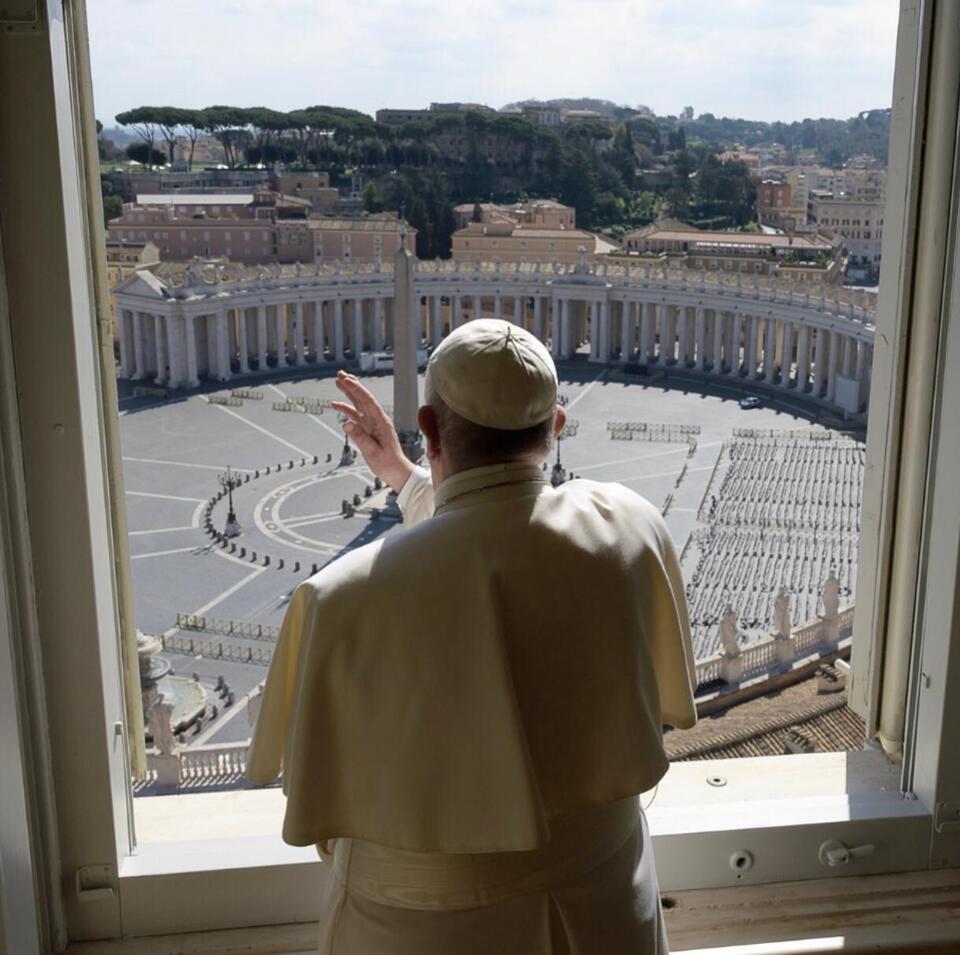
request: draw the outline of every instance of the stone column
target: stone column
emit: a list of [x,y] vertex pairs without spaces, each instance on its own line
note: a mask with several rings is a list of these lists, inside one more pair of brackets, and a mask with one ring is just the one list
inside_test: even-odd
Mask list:
[[229,333],[226,308],[222,308],[217,315],[216,323],[218,365],[218,376],[220,381],[228,381],[232,376],[229,345]]
[[813,395],[818,398],[822,396],[826,380],[827,366],[827,355],[829,348],[829,332],[825,329],[816,329],[814,341],[814,370]]
[[249,349],[248,347],[247,308],[238,308],[235,312],[238,324],[238,346],[240,369],[241,374],[249,372]]
[[855,346],[856,354],[855,379],[857,383],[858,405],[862,402],[865,389],[867,373],[867,347],[866,343],[860,340],[856,340]]
[[192,315],[184,315],[184,330],[186,369],[186,387],[195,388],[199,386],[197,367],[197,351],[195,321],[196,317]]
[[512,322],[522,327],[523,327],[523,299],[519,296],[515,296],[513,302],[513,309]]
[[728,366],[727,373],[732,376],[739,376],[741,359],[740,355],[741,333],[741,315],[731,311],[727,331],[727,345],[726,350],[728,357]]
[[472,298],[472,318],[475,319],[480,318],[482,314],[481,301],[481,296],[475,294]]
[[497,320],[502,318],[502,297],[498,290],[494,296],[494,316]]
[[[394,365],[394,423],[405,453],[411,460],[418,460],[422,452],[417,419],[418,406],[417,352],[420,344],[419,299],[415,293],[415,257],[405,248],[405,238],[394,256],[394,302],[393,307]],[[342,309],[337,299],[338,311],[342,314]]]
[[257,305],[257,345],[258,367],[261,372],[267,369],[267,338],[266,305],[264,304]]
[[282,303],[275,304],[275,322],[276,342],[277,364],[278,368],[284,367],[287,363],[287,332],[286,305]]
[[305,346],[304,325],[303,304],[301,300],[297,300],[293,305],[292,336],[293,341],[294,361],[295,365],[300,366],[305,363]]
[[552,306],[552,314],[550,344],[551,355],[556,359],[560,357],[560,351],[564,309],[564,301],[561,299],[554,299]]
[[676,358],[676,318],[673,307],[663,303],[660,307],[660,357],[662,364],[672,363]]
[[624,300],[621,304],[621,349],[620,360],[625,363],[632,361],[634,351],[635,329],[635,315],[634,311],[635,303]]
[[133,375],[135,367],[135,360],[133,351],[132,332],[130,325],[132,321],[129,311],[125,309],[121,309],[118,316],[117,325],[117,339],[119,344],[120,360],[120,376],[127,379]]
[[591,302],[592,319],[590,336],[591,340],[591,351],[590,360],[596,362],[605,362],[609,360],[610,350],[610,327],[608,305],[606,300]]
[[344,362],[344,326],[343,299],[337,298],[334,303],[333,329],[334,347],[334,353],[335,361],[340,362]]
[[458,328],[463,323],[462,304],[462,298],[459,294],[453,296],[451,310],[451,330]]
[[142,316],[139,311],[134,311],[132,316],[133,320],[133,338],[135,371],[132,377],[136,380],[144,379],[146,373],[145,366],[144,332]]
[[166,342],[169,367],[168,384],[172,387],[182,387],[185,379],[185,352],[183,331],[184,319],[178,315],[168,315],[165,322],[166,328]]
[[781,353],[781,377],[780,386],[788,389],[791,385],[791,373],[794,329],[792,323],[785,321],[783,324],[783,333]]
[[769,317],[765,319],[764,352],[764,382],[771,385],[774,383],[774,377],[776,362],[776,321]]
[[433,296],[430,300],[430,312],[431,316],[430,331],[430,344],[434,347],[440,344],[442,337],[442,316],[441,312],[442,304],[441,296]]
[[686,368],[688,363],[689,355],[688,356],[689,306],[678,306],[679,316],[678,345],[678,363],[681,367]]
[[724,314],[722,310],[714,309],[714,316],[713,355],[713,372],[720,375],[723,371],[723,351],[724,329]]
[[373,340],[372,347],[375,352],[381,352],[384,348],[384,306],[383,299],[379,298],[374,299],[373,312]]
[[564,320],[562,330],[561,356],[566,359],[570,358],[582,340],[582,329],[585,319],[585,302],[569,300],[565,303],[564,314]]
[[798,334],[797,357],[796,389],[800,393],[805,393],[809,377],[810,365],[810,330],[808,326],[801,324]]
[[845,335],[844,340],[843,355],[843,373],[846,378],[855,378],[857,358],[857,346],[856,339]]
[[705,309],[701,306],[697,306],[695,316],[696,343],[695,344],[695,368],[700,371],[705,371],[706,353],[706,324]]
[[534,299],[533,332],[536,338],[542,342],[545,340],[544,327],[543,304],[543,298],[538,294]]
[[353,359],[359,361],[359,357],[363,350],[364,343],[363,326],[363,303],[362,299],[354,299],[352,305],[352,325],[351,340]]
[[830,332],[830,344],[827,363],[827,389],[826,398],[830,403],[835,402],[836,392],[836,379],[839,369],[840,354],[843,338],[838,332]]
[[642,320],[644,324],[642,328],[643,342],[643,361],[648,364],[654,362],[656,358],[656,344],[655,340],[656,330],[657,308],[656,303],[648,302],[643,305]]
[[748,380],[754,380],[757,374],[758,356],[758,327],[759,323],[756,316],[750,315],[747,319],[748,337],[746,353],[747,376]]
[[163,316],[156,313],[153,317],[154,329],[154,336],[156,347],[156,370],[155,383],[163,385],[167,380],[167,343],[165,321]]

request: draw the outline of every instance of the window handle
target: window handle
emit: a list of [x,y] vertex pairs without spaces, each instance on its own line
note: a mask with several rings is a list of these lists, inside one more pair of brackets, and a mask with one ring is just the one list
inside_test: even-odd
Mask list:
[[853,860],[872,855],[875,851],[875,845],[867,844],[860,846],[850,847],[846,844],[837,840],[829,840],[822,843],[819,849],[819,860],[821,864],[830,867],[835,867],[849,864]]

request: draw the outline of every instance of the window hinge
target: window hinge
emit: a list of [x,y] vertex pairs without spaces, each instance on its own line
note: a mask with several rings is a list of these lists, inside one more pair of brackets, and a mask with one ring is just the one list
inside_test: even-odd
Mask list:
[[0,0],[0,31],[7,33],[37,33],[40,29],[40,21],[39,0]]
[[83,866],[78,869],[75,876],[77,897],[80,902],[90,902],[110,900],[115,897],[116,874],[114,867],[108,864]]
[[937,833],[951,832],[960,831],[960,802],[937,803],[935,817],[935,829]]

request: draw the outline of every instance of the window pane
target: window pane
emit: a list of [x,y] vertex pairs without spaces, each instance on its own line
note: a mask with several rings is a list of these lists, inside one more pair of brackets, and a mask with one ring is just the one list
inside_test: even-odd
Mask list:
[[[499,103],[439,102],[401,111],[345,88],[335,109],[317,108],[310,122],[257,110],[238,77],[235,109],[130,117],[102,132],[105,191],[124,199],[109,226],[111,266],[121,276],[114,293],[124,464],[138,627],[142,630],[152,772],[137,793],[242,786],[246,747],[285,606],[298,583],[346,551],[401,529],[396,500],[345,443],[332,401],[336,367],[356,369],[383,404],[392,404],[393,256],[404,240],[418,253],[416,329],[425,355],[465,320],[497,316],[522,325],[550,344],[572,423],[545,471],[559,482],[588,478],[621,482],[659,506],[673,536],[687,588],[703,719],[693,731],[666,731],[667,752],[676,759],[853,749],[863,746],[863,724],[846,706],[846,668],[857,589],[861,494],[885,198],[896,5],[851,3],[837,4],[831,31],[811,9],[806,30],[838,39],[804,57],[776,58],[776,95],[766,60],[782,8],[769,5],[770,23],[751,37],[723,32],[746,64],[727,95],[710,84],[709,50],[688,94],[711,111],[648,106],[558,99],[506,102],[492,88],[475,96]],[[139,86],[126,87],[117,25],[91,9],[96,95],[123,119]],[[168,75],[194,77],[183,103],[222,98],[187,61]],[[870,34],[870,52],[853,64],[843,25],[849,18]],[[687,32],[665,14],[649,29],[665,49]],[[157,249],[139,223],[179,230],[180,243]],[[158,169],[127,164],[146,146],[165,154]],[[228,29],[250,41],[261,27],[238,16]],[[401,40],[381,23],[375,40],[388,55]],[[842,60],[849,90],[820,82]],[[305,11],[304,35],[331,15]],[[135,11],[114,18],[142,35]],[[789,10],[789,30],[802,28],[803,11]],[[556,29],[546,12],[533,27]]]

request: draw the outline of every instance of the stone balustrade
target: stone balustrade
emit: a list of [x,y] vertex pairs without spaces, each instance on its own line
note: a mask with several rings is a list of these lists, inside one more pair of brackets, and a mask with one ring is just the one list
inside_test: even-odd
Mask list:
[[[420,346],[435,347],[454,327],[477,317],[504,317],[537,335],[558,359],[569,359],[586,343],[591,361],[680,368],[727,380],[776,387],[855,414],[865,408],[869,387],[876,308],[875,292],[742,273],[668,268],[647,261],[586,264],[470,262],[449,261],[415,262],[413,334]],[[121,377],[182,389],[198,388],[201,377],[224,382],[238,375],[359,360],[361,353],[389,351],[394,341],[395,277],[392,263],[364,265],[257,266],[165,263],[156,273],[131,275],[116,290]]]

